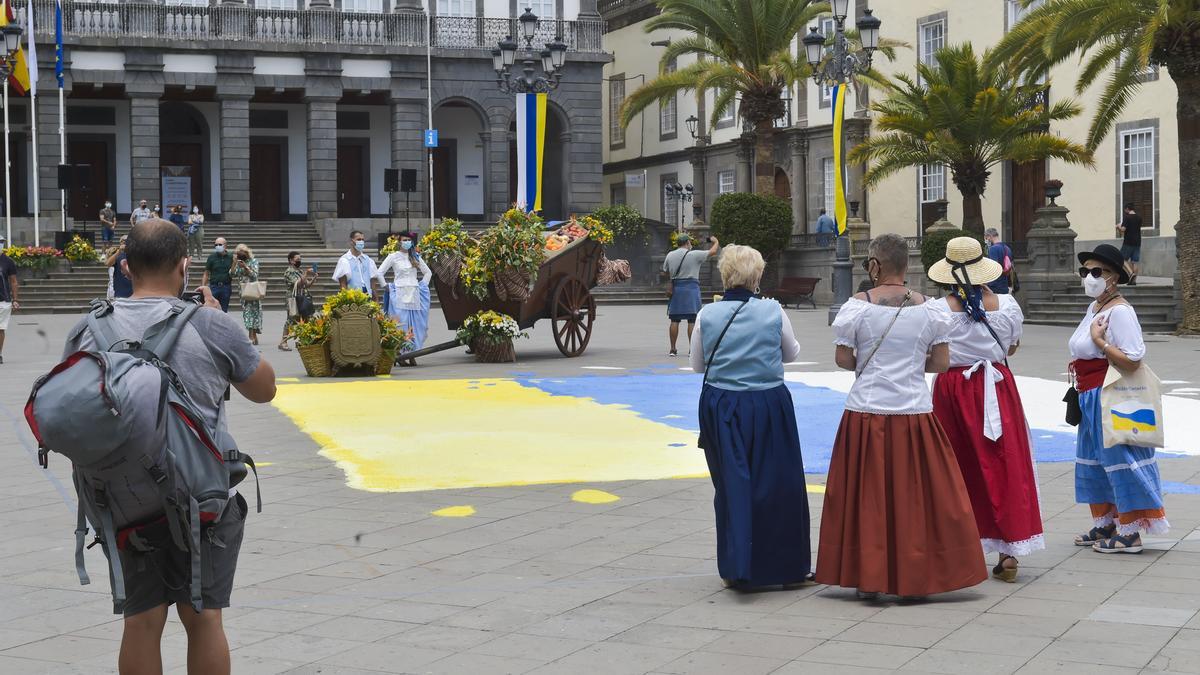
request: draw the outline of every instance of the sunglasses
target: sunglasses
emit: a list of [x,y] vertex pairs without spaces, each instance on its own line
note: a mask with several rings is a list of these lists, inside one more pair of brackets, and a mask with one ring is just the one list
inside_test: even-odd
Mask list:
[[874,261],[878,264],[878,259],[874,257],[866,258],[862,263],[862,270],[869,272],[871,262]]
[[1084,267],[1080,267],[1078,271],[1080,278],[1084,278],[1090,275],[1092,278],[1101,278],[1105,272],[1102,268],[1096,267],[1092,268]]

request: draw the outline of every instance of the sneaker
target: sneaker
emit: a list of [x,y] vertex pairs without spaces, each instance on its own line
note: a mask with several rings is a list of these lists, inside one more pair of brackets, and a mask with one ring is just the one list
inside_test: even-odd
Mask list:
[[0,356],[0,364],[3,364],[3,358],[4,357]]
[[673,358],[678,356],[678,351],[673,349],[668,352],[668,356]]

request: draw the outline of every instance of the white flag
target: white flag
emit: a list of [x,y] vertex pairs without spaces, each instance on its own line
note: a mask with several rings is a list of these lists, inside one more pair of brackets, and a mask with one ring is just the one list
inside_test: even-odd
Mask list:
[[625,176],[625,187],[640,188],[645,186],[645,174],[641,173],[627,173]]
[[35,96],[37,93],[37,85],[39,77],[38,70],[38,62],[35,47],[35,28],[34,9],[35,3],[31,2],[26,6],[27,18],[27,26],[28,46],[25,58],[28,67],[30,96]]

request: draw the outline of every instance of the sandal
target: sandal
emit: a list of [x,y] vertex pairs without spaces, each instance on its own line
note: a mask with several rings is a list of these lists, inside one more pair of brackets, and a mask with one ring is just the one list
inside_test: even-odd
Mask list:
[[[992,576],[997,579],[1010,583],[1015,583],[1017,577],[1018,563],[1015,557],[1004,554],[1000,554],[999,563],[992,569]],[[1007,567],[1006,563],[1011,560],[1012,562],[1012,567]]]
[[1076,536],[1074,542],[1076,546],[1091,546],[1095,544],[1106,540],[1114,536],[1116,532],[1116,527],[1115,523],[1111,523],[1105,527],[1094,527],[1088,533]]
[[277,345],[277,348],[281,351],[292,351],[292,349],[288,346],[286,342],[282,342]]
[[1114,536],[1093,545],[1093,550],[1102,553],[1121,553],[1140,554],[1143,550],[1140,534],[1135,532],[1134,534],[1123,536]]

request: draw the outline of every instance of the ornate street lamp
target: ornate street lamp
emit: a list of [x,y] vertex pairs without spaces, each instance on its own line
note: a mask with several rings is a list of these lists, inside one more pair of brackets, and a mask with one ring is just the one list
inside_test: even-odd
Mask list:
[[665,196],[669,200],[678,200],[678,206],[677,210],[680,220],[678,231],[683,231],[686,223],[686,213],[683,205],[692,201],[694,190],[694,186],[690,184],[684,185],[676,182],[674,183],[667,183],[664,187]]
[[11,165],[10,142],[10,116],[8,94],[8,84],[9,78],[16,66],[16,53],[20,46],[20,42],[23,32],[19,24],[9,23],[0,30],[0,34],[3,38],[4,52],[0,57],[0,75],[3,79],[3,106],[4,162],[5,173],[4,185],[5,231],[6,241],[12,244],[11,200]]
[[690,115],[685,121],[686,128],[688,129],[690,135],[693,140],[699,140],[701,144],[706,145],[711,142],[711,137],[707,135],[698,135],[697,132],[699,120],[695,115]]
[[[828,37],[820,33],[818,27],[811,27],[809,32],[801,41],[804,47],[806,59],[812,68],[814,81],[820,86],[830,87],[847,83],[855,77],[869,71],[874,53],[878,47],[881,22],[868,8],[856,23],[859,33],[862,49],[852,53],[845,31],[845,23],[849,9],[849,0],[832,0],[835,28],[831,46],[827,47]],[[850,242],[848,237],[838,235],[836,242],[836,259],[833,265],[834,302],[829,311],[828,319],[831,325],[844,302],[848,300],[852,292],[852,268]],[[839,222],[839,228],[845,225]]]
[[[539,50],[532,45],[540,23],[538,17],[532,13],[531,8],[526,8],[525,12],[518,18],[519,38],[523,43],[523,47],[509,35],[504,38],[492,52],[492,64],[498,78],[497,83],[501,91],[508,94],[521,93],[546,93],[556,89],[560,82],[565,68],[567,47],[560,35]],[[518,51],[521,52],[522,73],[514,74],[511,70],[517,59]],[[542,72],[535,75],[535,66],[539,60]]]

